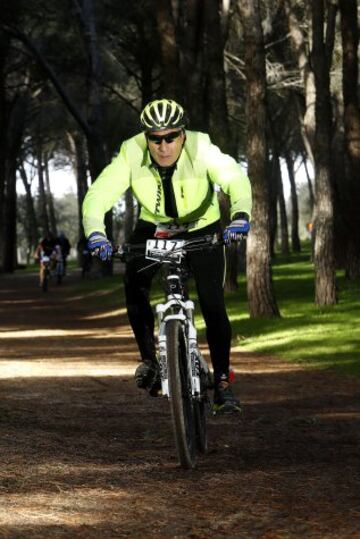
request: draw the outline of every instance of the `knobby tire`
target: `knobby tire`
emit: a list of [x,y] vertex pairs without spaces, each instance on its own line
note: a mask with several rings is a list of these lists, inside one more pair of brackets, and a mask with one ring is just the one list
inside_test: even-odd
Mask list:
[[172,416],[175,438],[179,460],[182,467],[188,469],[194,468],[195,464],[195,454],[196,444],[194,408],[191,393],[191,389],[187,363],[186,353],[185,338],[182,326],[180,320],[169,320],[166,325],[166,332],[170,397],[170,405]]

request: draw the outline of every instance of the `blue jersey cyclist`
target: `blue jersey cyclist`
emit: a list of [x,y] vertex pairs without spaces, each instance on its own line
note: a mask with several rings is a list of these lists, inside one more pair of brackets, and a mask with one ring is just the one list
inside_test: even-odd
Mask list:
[[[130,186],[141,208],[138,222],[130,240],[132,244],[143,243],[154,236],[157,231],[170,230],[172,235],[186,239],[221,232],[219,203],[214,185],[218,185],[229,196],[231,205],[231,222],[225,231],[229,237],[248,233],[251,210],[251,189],[248,177],[236,161],[213,144],[207,134],[186,130],[186,115],[182,106],[172,100],[162,99],[150,102],[142,111],[140,119],[143,131],[122,143],[118,156],[103,171],[87,192],[83,206],[83,221],[89,249],[105,261],[112,256],[112,247],[105,234],[104,215]],[[234,397],[229,380],[229,362],[231,338],[231,328],[225,307],[223,288],[225,266],[224,249],[220,246],[212,250],[195,252],[188,255],[190,265],[195,281],[200,305],[206,325],[207,335],[215,382],[214,405],[218,411],[232,411],[240,408],[239,401]],[[158,364],[156,354],[154,334],[154,316],[149,300],[149,293],[152,280],[157,270],[154,266],[145,271],[139,271],[149,264],[142,256],[126,263],[125,280],[125,291],[128,316],[140,351],[141,361],[135,373],[137,386],[151,391],[158,380]]]

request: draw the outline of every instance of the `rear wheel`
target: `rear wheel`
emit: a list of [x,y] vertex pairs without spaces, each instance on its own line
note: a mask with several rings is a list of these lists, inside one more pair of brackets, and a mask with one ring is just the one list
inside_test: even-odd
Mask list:
[[178,455],[181,466],[188,469],[195,467],[195,451],[196,447],[195,422],[194,410],[191,389],[190,373],[188,371],[186,352],[185,339],[183,327],[179,320],[169,320],[166,325],[167,355],[168,359],[170,402],[175,436]]

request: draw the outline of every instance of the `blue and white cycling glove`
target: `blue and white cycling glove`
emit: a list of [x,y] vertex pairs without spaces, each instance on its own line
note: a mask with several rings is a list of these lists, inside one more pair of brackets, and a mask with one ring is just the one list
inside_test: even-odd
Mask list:
[[223,238],[226,243],[230,243],[231,241],[235,241],[242,237],[247,235],[250,229],[249,217],[247,213],[240,212],[235,214],[232,222],[226,227],[224,231]]
[[87,241],[87,246],[89,250],[93,256],[97,256],[103,261],[107,261],[111,259],[113,250],[111,244],[107,238],[103,233],[99,232],[93,232],[89,237]]

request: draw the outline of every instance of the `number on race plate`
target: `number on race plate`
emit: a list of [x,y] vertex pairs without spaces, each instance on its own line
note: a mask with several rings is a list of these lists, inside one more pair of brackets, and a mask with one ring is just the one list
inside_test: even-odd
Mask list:
[[175,240],[155,239],[147,240],[146,247],[146,251],[145,255],[147,259],[158,261],[162,261],[165,259],[172,262],[180,263],[182,255],[182,248],[185,242],[184,240]]

